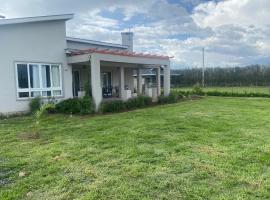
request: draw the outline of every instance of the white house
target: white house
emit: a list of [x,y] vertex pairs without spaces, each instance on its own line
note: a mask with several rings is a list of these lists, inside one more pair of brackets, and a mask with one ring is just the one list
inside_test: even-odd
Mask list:
[[[122,33],[122,44],[117,44],[74,38],[66,37],[66,21],[73,18],[72,14],[60,15],[10,19],[0,19],[0,114],[5,114],[23,112],[28,110],[29,99],[38,96],[46,98],[53,97],[58,100],[83,96],[87,87],[91,89],[93,99],[97,110],[101,102],[105,100],[120,98],[124,100],[145,92],[142,82],[142,70],[150,68],[156,71],[156,83],[154,88],[146,88],[152,90],[150,95],[155,96],[160,94],[160,69],[164,69],[164,95],[170,94],[170,61],[169,57],[142,53],[133,52],[133,33],[128,32]],[[137,75],[137,84],[134,84],[134,71]],[[85,86],[89,83],[89,87]]]

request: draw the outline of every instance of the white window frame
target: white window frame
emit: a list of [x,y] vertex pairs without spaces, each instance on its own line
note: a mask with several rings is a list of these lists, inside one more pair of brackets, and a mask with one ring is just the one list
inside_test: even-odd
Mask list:
[[[63,97],[62,77],[62,66],[61,64],[53,63],[43,63],[25,62],[15,62],[16,86],[16,90],[17,99],[21,100],[25,100],[30,98],[34,98],[36,97],[31,97],[31,92],[39,92],[41,98],[59,97]],[[27,65],[28,81],[28,88],[24,88],[24,89],[19,88],[18,72],[18,68],[17,66],[21,64],[22,65]],[[31,65],[37,65],[39,69],[39,88],[31,88],[30,79],[30,72],[29,67]],[[41,70],[43,65],[46,65],[50,67],[50,83],[51,87],[43,87],[42,84],[42,70]],[[59,66],[60,84],[60,86],[58,87],[52,87],[52,66],[55,66],[53,65]],[[27,92],[29,93],[29,97],[20,97],[18,94],[22,92]],[[47,92],[49,91],[51,92],[51,96],[44,96],[43,97],[42,92]],[[59,95],[54,95],[53,92],[55,91],[61,91],[61,94]]]

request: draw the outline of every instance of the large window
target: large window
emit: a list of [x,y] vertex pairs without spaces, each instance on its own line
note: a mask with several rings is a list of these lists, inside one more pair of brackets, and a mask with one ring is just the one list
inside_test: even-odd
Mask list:
[[56,64],[47,64],[27,63],[16,63],[17,77],[17,86],[18,98],[27,98],[41,96],[41,97],[62,96],[61,66]]

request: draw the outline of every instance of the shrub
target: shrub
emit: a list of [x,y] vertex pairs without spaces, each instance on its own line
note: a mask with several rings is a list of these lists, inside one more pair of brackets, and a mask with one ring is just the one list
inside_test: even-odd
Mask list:
[[32,99],[31,98],[29,105],[31,114],[32,113],[34,113],[40,109],[41,105],[41,98],[40,97],[36,97]]
[[166,104],[179,102],[178,101],[181,97],[182,99],[182,94],[180,97],[176,92],[171,92],[170,95],[167,96],[161,95],[158,97],[158,103],[161,104]]
[[152,98],[147,96],[138,96],[137,99],[138,103],[137,107],[139,108],[151,105],[152,103]]
[[270,98],[270,94],[258,93],[243,93],[227,92],[223,92],[215,90],[216,91],[209,91],[205,93],[209,96],[217,96],[232,97],[263,97]]
[[55,104],[51,103],[46,104],[47,106],[46,107],[46,111],[47,113],[52,114],[56,113],[56,111]]
[[80,113],[80,104],[78,99],[66,99],[68,100],[64,100],[57,104],[56,103],[56,107],[55,107],[57,112],[62,113],[68,114],[73,113],[73,114]]
[[91,97],[87,96],[84,97],[79,99],[70,99],[64,100],[57,104],[56,104],[55,108],[56,112],[61,113],[68,114],[72,113],[73,114],[89,114],[91,113],[93,109],[92,108],[92,101]]
[[87,95],[83,97],[84,98],[79,99],[80,107],[80,114],[89,114],[93,112],[93,107],[92,100],[90,96]]
[[183,97],[186,96],[186,97],[190,95],[190,91],[177,91],[179,96]]
[[120,112],[125,110],[125,103],[121,100],[112,100],[114,101],[103,102],[101,105],[100,109],[102,113],[109,113]]
[[204,95],[204,93],[202,89],[199,84],[195,84],[197,85],[194,85],[192,90],[192,94],[200,95]]
[[137,98],[132,98],[127,100],[125,103],[126,108],[129,109],[133,109],[137,108],[139,103],[138,102],[138,98],[136,97]]
[[169,96],[168,97],[169,102],[167,103],[174,103],[178,102],[179,98],[179,95],[175,92],[171,92]]
[[135,98],[132,98],[128,100],[125,102],[125,106],[127,109],[131,109],[140,108],[151,105],[152,103],[152,98],[145,96],[139,96]]

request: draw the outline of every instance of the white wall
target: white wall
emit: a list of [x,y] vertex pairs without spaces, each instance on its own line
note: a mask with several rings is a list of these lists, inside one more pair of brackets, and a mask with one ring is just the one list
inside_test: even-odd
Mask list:
[[67,65],[65,52],[66,44],[66,30],[64,21],[51,21],[49,22],[29,23],[9,25],[4,25],[0,26],[0,114],[19,112],[28,110],[28,100],[17,100],[16,89],[15,62],[31,62],[54,63],[62,64],[62,74],[64,93],[64,97],[67,98],[72,97],[72,79],[71,66]]

